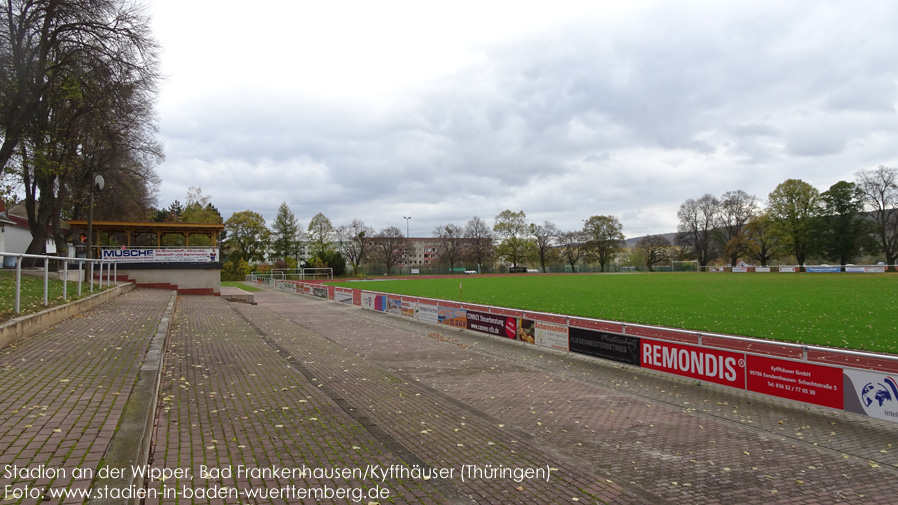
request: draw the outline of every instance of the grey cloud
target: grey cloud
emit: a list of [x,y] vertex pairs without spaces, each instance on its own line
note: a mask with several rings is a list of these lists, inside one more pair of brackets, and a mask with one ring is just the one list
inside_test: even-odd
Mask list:
[[[524,209],[530,220],[555,219],[569,229],[591,214],[619,214],[626,229],[665,233],[675,226],[677,206],[688,198],[735,189],[766,195],[785,178],[806,176],[809,158],[852,174],[871,159],[859,153],[858,140],[895,131],[896,71],[890,58],[896,35],[885,19],[897,18],[889,1],[875,5],[884,12],[864,13],[846,3],[827,8],[787,3],[735,4],[712,2],[701,4],[665,4],[627,24],[593,17],[483,48],[482,58],[468,67],[375,105],[317,100],[313,97],[262,96],[241,89],[195,100],[163,122],[170,167],[198,167],[191,174],[177,168],[163,177],[174,187],[198,179],[224,213],[256,206],[269,219],[285,199],[303,220],[322,210],[338,224],[360,217],[378,228],[407,212],[413,214],[412,229],[428,233],[436,224],[465,221],[475,214],[489,220],[503,208]],[[894,159],[895,151],[877,144],[878,154]],[[243,172],[238,175],[221,173],[230,167]]]
[[733,134],[738,137],[774,137],[780,135],[781,130],[771,125],[763,124],[737,124],[732,129]]
[[893,115],[898,104],[898,85],[895,80],[895,75],[887,77],[883,76],[872,79],[856,78],[833,90],[826,97],[826,105],[836,111],[846,110],[853,111],[876,112]]

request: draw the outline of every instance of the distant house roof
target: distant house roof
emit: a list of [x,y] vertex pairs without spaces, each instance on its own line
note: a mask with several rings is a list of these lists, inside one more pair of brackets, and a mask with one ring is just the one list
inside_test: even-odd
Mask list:
[[[7,218],[11,221],[13,226],[19,227],[29,231],[30,233],[30,226],[24,201],[13,206],[6,212]],[[63,230],[67,230],[69,227],[67,223],[63,220],[60,224],[60,226]],[[52,226],[48,224],[47,228],[47,232],[52,235]]]

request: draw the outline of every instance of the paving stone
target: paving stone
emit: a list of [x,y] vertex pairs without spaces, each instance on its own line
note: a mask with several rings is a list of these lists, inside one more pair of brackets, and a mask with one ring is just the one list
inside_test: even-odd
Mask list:
[[[18,343],[0,350],[0,461],[0,489],[34,487],[40,490],[42,498],[19,500],[10,495],[3,495],[3,503],[82,503],[83,499],[43,499],[52,491],[73,488],[84,483],[72,475],[77,469],[96,471],[116,426],[149,342],[156,330],[170,296],[166,291],[137,289],[104,304],[80,316],[74,317]],[[33,469],[42,466],[60,471],[49,478],[7,478],[5,470],[7,465]]]
[[[790,503],[809,498],[816,503],[890,503],[898,491],[896,443],[898,431],[893,423],[695,382],[586,357],[542,349],[516,342],[395,317],[330,302],[268,291],[255,297],[259,306],[239,308],[290,352],[309,361],[308,365],[347,397],[372,398],[363,403],[379,424],[391,427],[401,439],[416,447],[415,433],[399,431],[409,417],[423,416],[445,402],[460,409],[455,415],[484,416],[510,428],[559,469],[569,460],[576,468],[630,487],[625,489],[673,503],[745,503],[753,500]],[[380,374],[433,392],[434,405],[417,411],[394,406],[371,395],[372,378],[340,371],[334,352],[316,353],[323,339],[342,348],[344,361],[376,367]],[[265,317],[265,310],[275,313],[279,318]],[[290,329],[290,323],[306,331]]]

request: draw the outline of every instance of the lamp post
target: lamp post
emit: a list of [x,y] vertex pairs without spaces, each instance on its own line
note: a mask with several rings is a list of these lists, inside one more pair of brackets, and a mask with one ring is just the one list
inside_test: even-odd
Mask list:
[[100,175],[91,173],[91,184],[89,194],[89,202],[87,238],[87,252],[86,256],[88,259],[92,259],[93,249],[93,221],[94,199],[94,190],[98,191],[103,189],[105,183],[104,178]]
[[407,227],[406,240],[407,238],[406,246],[406,250],[405,254],[407,267],[409,268],[409,275],[411,275],[410,262],[410,257],[408,249],[410,245],[409,228],[409,220],[412,218],[403,216],[406,221]]

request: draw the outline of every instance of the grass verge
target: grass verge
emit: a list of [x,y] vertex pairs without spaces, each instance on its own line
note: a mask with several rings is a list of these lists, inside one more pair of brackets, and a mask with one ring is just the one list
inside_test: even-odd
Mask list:
[[248,292],[252,292],[261,291],[262,289],[253,285],[245,283],[241,281],[221,281],[221,287],[235,287],[243,290]]
[[[63,281],[51,278],[48,282],[48,306],[43,306],[43,277],[22,274],[21,279],[22,283],[19,314],[15,314],[15,272],[3,271],[0,275],[0,322],[8,320],[25,315],[38,312],[47,308],[64,304],[93,294],[102,291],[95,282],[92,294],[88,283],[82,283],[82,295],[78,297],[78,282],[68,281],[67,299],[63,299]],[[103,291],[108,288],[104,285]]]

